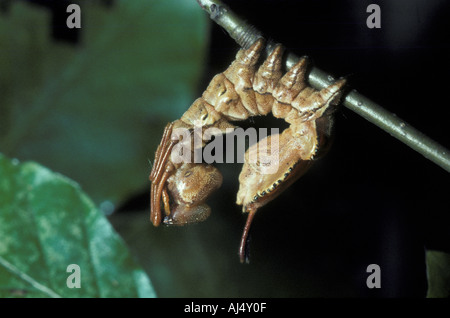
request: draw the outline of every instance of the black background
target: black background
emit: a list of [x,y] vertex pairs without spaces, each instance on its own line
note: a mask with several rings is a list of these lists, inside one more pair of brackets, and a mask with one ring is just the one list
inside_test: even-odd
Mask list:
[[[353,112],[343,107],[336,113],[336,131],[334,143],[329,153],[283,195],[260,210],[254,223],[252,240],[263,240],[270,256],[280,259],[280,263],[296,263],[306,255],[314,255],[314,262],[309,265],[312,272],[352,277],[356,280],[366,278],[365,267],[372,262],[381,266],[383,287],[379,290],[361,289],[361,296],[400,297],[423,297],[426,292],[426,279],[424,257],[424,248],[450,251],[450,226],[448,222],[450,179],[447,172]],[[237,13],[256,26],[268,37],[280,42],[296,54],[310,56],[315,65],[333,75],[347,77],[351,86],[446,147],[450,147],[448,124],[450,108],[446,95],[450,81],[450,30],[446,25],[450,7],[443,1],[229,1],[225,2]],[[208,71],[204,83],[214,74],[226,68],[235,55],[236,45],[220,27],[212,25]],[[381,6],[381,29],[369,29],[366,25],[367,7],[371,2]],[[259,258],[264,251],[258,250]],[[231,193],[230,202],[235,201]]]

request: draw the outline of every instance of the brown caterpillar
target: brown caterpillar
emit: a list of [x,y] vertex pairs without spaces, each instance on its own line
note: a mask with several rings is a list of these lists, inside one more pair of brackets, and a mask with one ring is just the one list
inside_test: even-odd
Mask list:
[[[170,158],[174,147],[177,143],[190,143],[192,152],[188,157],[192,160],[195,149],[206,146],[206,140],[201,136],[202,143],[195,146],[193,141],[195,134],[211,127],[218,128],[218,132],[225,133],[227,128],[235,128],[228,122],[245,120],[253,116],[265,116],[271,112],[275,117],[283,119],[291,125],[279,135],[278,147],[272,149],[271,136],[266,137],[265,143],[260,142],[250,147],[245,154],[245,161],[239,177],[240,186],[236,203],[243,206],[243,210],[248,216],[241,240],[239,252],[241,262],[248,261],[246,243],[251,223],[257,210],[275,198],[302,175],[310,167],[312,160],[320,155],[320,151],[328,138],[332,122],[332,106],[338,105],[346,79],[341,79],[321,90],[316,90],[306,83],[307,59],[303,58],[283,75],[282,70],[282,57],[284,49],[278,44],[264,62],[258,67],[258,62],[265,42],[261,37],[250,48],[239,50],[234,61],[224,72],[215,76],[201,97],[197,99],[181,118],[167,125],[161,142],[156,152],[155,161],[150,176],[151,184],[151,220],[156,227],[162,222],[161,201],[163,201],[165,217],[163,223],[168,224],[181,225],[205,220],[210,215],[210,208],[205,203],[207,197],[221,185],[222,177],[218,169],[207,163],[175,162]],[[265,153],[277,154],[278,159],[278,169],[276,173],[262,173],[264,160],[252,162],[247,159],[253,155],[264,158]],[[188,129],[189,134],[180,138],[172,133],[178,128]]]

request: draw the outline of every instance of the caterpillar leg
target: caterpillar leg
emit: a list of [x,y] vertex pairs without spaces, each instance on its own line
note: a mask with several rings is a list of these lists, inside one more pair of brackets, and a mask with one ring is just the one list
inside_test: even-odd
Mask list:
[[161,142],[157,149],[155,156],[155,161],[149,178],[152,183],[151,186],[151,211],[150,218],[154,226],[158,226],[162,221],[161,208],[161,197],[164,192],[164,200],[165,206],[168,201],[167,197],[167,193],[165,193],[165,184],[167,180],[173,172],[174,167],[169,160],[169,158],[172,149],[176,142],[170,139],[173,126],[173,123],[169,123],[165,128]]

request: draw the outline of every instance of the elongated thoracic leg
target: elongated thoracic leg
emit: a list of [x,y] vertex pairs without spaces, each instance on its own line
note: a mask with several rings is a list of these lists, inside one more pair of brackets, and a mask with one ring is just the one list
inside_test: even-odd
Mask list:
[[173,123],[169,123],[165,128],[161,142],[157,149],[155,156],[155,161],[149,178],[152,183],[151,188],[151,213],[150,218],[153,224],[156,226],[160,225],[162,219],[160,206],[161,196],[163,196],[165,208],[168,206],[167,192],[164,193],[164,187],[165,183],[174,169],[173,165],[168,161],[172,148],[178,142],[171,140],[171,134],[173,126]]
[[[156,151],[154,164],[149,178],[152,182],[151,189],[151,211],[150,218],[153,224],[157,226],[163,222],[168,225],[182,225],[190,223],[199,222],[204,220],[210,215],[210,208],[205,202],[212,192],[219,188],[222,182],[222,176],[219,170],[213,166],[205,163],[191,163],[190,161],[193,157],[193,150],[195,145],[193,133],[189,132],[189,136],[185,135],[171,134],[181,127],[185,129],[189,126],[180,121],[176,121],[166,126],[161,142]],[[172,150],[179,152],[191,151],[190,155],[186,162],[173,162],[172,154]],[[161,209],[161,201],[163,202],[165,215],[164,220]],[[186,146],[186,149],[177,149],[173,147],[176,145]],[[218,128],[223,128],[227,126],[219,122]]]

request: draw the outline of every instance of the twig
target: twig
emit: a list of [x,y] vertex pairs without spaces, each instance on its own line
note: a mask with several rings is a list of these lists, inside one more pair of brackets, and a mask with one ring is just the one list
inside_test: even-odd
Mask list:
[[[396,116],[396,115],[386,110],[376,103],[372,101],[355,90],[351,90],[345,97],[343,101],[343,105],[360,115],[416,151],[448,172],[450,172],[450,151],[445,148]],[[219,0],[196,0],[205,11],[209,13],[211,19],[226,30],[233,39],[243,48],[248,48],[258,37],[263,37],[262,33],[253,26],[241,19]],[[321,89],[329,85],[334,81],[333,77],[314,66],[309,75],[309,81],[311,85],[317,89]],[[291,67],[300,59],[292,53],[288,53],[286,60],[286,66],[288,70]],[[269,41],[266,49],[268,55],[273,48],[274,42]]]

